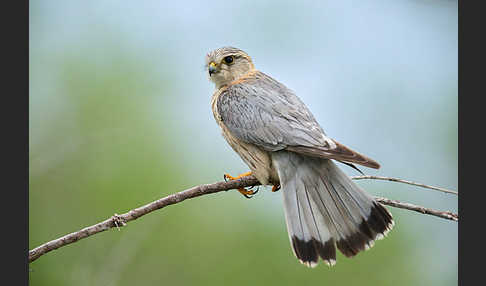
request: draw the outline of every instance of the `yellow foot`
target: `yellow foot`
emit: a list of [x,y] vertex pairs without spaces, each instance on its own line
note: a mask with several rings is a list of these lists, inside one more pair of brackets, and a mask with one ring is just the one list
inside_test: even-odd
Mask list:
[[[258,188],[256,191],[250,190],[254,187],[250,187],[249,189],[241,188],[237,189],[241,194],[247,198],[250,198],[258,192]],[[236,180],[241,178],[244,177],[252,175],[252,172],[247,172],[242,174],[241,174],[236,177],[234,177],[228,174],[224,174],[224,178],[226,182],[227,178],[229,180]]]
[[274,192],[279,191],[281,187],[278,183],[277,185],[273,185],[272,190],[270,191]]
[[224,179],[227,180],[225,179],[234,180],[239,179],[243,177],[252,175],[252,172],[250,171],[239,175],[236,177],[232,177],[232,176],[228,174],[224,174]]

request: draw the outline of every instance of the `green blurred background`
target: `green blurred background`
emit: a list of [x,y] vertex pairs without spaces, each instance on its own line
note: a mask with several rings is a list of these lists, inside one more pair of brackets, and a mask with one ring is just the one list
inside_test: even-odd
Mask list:
[[[214,87],[208,80],[204,68],[204,55],[210,50],[227,45],[239,47],[251,54],[257,67],[294,89],[312,111],[328,135],[381,163],[381,170],[362,169],[368,174],[395,177],[458,190],[457,85],[457,1],[200,1],[99,1],[30,1],[30,137],[29,248],[98,222],[178,191],[200,184],[221,181],[223,173],[238,174],[249,170],[223,139],[211,113],[209,101]],[[29,265],[30,285],[311,285],[457,285],[457,223],[389,207],[397,222],[394,230],[371,250],[349,259],[339,254],[337,265],[331,269],[321,263],[315,270],[304,267],[293,256],[287,236],[280,193],[271,193],[267,187],[249,201],[234,191],[205,196],[154,212],[118,230],[107,231],[46,254]],[[370,194],[458,212],[457,197],[393,183],[377,181],[358,181]],[[358,175],[352,169],[342,166],[349,175]]]

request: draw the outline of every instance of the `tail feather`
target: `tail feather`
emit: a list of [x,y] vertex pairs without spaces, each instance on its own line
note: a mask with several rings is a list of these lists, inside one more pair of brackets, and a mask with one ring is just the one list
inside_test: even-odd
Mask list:
[[311,267],[316,266],[320,257],[325,262],[330,265],[334,265],[336,261],[336,246],[346,257],[351,257],[373,246],[375,240],[383,237],[393,226],[393,220],[391,214],[380,204],[362,190],[329,159],[316,158],[286,151],[273,152],[273,161],[279,175],[284,204],[286,223],[293,252],[300,262]]

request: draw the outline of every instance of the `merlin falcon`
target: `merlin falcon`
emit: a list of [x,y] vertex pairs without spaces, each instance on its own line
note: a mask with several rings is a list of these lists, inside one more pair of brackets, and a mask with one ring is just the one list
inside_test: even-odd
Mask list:
[[[336,247],[347,257],[351,257],[373,246],[375,240],[383,238],[394,225],[390,212],[351,180],[332,160],[352,166],[356,164],[377,169],[381,166],[375,161],[343,145],[327,136],[310,111],[294,92],[273,78],[256,69],[249,55],[242,50],[232,47],[223,47],[210,52],[206,56],[206,65],[209,78],[215,85],[215,91],[210,102],[214,117],[221,129],[223,137],[248,166],[251,171],[236,177],[225,174],[225,178],[236,179],[253,174],[262,185],[273,185],[272,191],[281,190],[288,233],[293,252],[300,262],[309,267],[316,267],[320,257],[327,265],[334,265],[336,261]],[[250,189],[238,189],[242,194],[249,197],[256,193]]]

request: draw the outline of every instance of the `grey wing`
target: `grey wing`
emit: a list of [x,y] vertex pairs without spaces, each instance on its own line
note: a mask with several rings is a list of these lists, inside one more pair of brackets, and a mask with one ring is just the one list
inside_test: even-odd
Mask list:
[[319,125],[303,103],[288,89],[282,86],[277,86],[255,82],[246,82],[231,86],[218,97],[218,110],[223,122],[233,135],[243,141],[257,145],[268,151],[275,151],[284,149],[288,146],[317,146],[326,145],[326,137]]
[[289,89],[266,75],[260,74],[256,80],[247,81],[230,86],[219,96],[217,104],[218,111],[224,124],[234,136],[245,142],[257,145],[267,151],[286,150],[311,156],[356,163],[373,168],[379,168],[379,164],[372,160],[348,148],[327,136],[303,102]]

